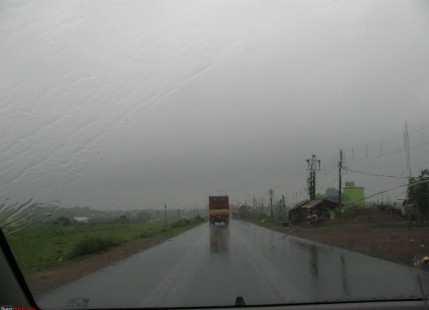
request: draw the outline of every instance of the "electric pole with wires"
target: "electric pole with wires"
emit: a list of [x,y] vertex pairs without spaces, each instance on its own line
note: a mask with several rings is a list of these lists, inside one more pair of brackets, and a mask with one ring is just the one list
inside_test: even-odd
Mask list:
[[316,170],[320,171],[320,165],[321,161],[316,159],[316,155],[312,155],[312,159],[307,159],[308,168],[307,169],[310,173],[308,180],[307,179],[310,200],[315,200],[316,188]]
[[269,193],[270,205],[270,216],[273,217],[273,196],[274,192],[273,189],[270,189],[268,193]]
[[338,197],[338,205],[341,211],[342,208],[342,181],[341,177],[342,177],[341,173],[343,158],[343,154],[341,149],[340,152],[340,160],[338,164],[339,172],[339,180]]

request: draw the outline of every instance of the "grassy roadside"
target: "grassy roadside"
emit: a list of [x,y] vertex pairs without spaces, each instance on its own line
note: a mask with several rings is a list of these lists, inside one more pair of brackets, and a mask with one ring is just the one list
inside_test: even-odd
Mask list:
[[51,268],[60,266],[79,261],[118,246],[126,244],[130,242],[146,239],[156,238],[159,240],[175,236],[206,221],[200,217],[196,217],[191,219],[184,219],[168,224],[165,230],[163,222],[131,224],[66,225],[66,226],[47,224],[24,229],[6,238],[18,263],[24,274],[29,274]]

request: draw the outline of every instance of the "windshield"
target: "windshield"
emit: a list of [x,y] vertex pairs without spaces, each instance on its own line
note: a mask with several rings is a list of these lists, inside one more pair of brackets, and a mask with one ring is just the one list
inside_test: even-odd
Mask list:
[[421,299],[429,286],[429,278],[424,265],[429,244],[429,120],[429,20],[428,1],[376,0],[336,1],[271,0],[147,1],[2,1],[0,5],[0,225],[37,304],[43,308],[198,307]]

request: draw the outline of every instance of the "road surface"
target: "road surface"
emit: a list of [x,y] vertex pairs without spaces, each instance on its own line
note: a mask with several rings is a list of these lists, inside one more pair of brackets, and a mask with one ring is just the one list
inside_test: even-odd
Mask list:
[[[419,298],[421,293],[416,270],[400,265],[279,233],[255,225],[233,220],[228,227],[205,224],[197,227],[163,243],[52,291],[36,300],[42,308],[86,307],[90,308],[135,307],[152,307],[229,306],[234,304],[237,296],[242,296],[248,305],[320,302],[351,300],[375,300]],[[429,287],[429,279],[424,279],[424,286]]]

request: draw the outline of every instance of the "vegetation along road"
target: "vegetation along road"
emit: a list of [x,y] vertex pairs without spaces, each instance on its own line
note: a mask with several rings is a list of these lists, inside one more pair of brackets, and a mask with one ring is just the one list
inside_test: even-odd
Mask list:
[[13,253],[20,267],[33,294],[37,296],[47,291],[114,263],[179,234],[204,222],[203,218],[197,216],[193,218],[179,220],[169,223],[166,227],[163,221],[159,221],[147,223],[129,223],[125,221],[92,225],[82,224],[72,224],[67,218],[63,217],[51,224],[38,225],[20,230],[16,233],[10,234],[7,238]]

